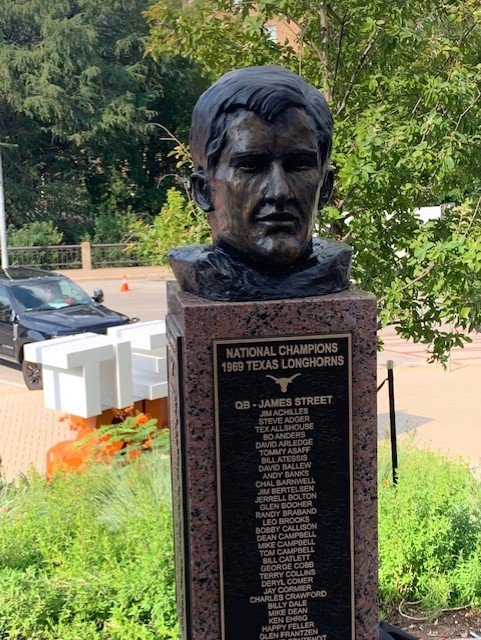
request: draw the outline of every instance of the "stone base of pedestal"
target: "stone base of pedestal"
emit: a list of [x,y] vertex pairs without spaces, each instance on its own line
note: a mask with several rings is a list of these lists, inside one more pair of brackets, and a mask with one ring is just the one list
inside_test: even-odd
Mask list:
[[180,291],[175,283],[169,283],[167,324],[178,605],[183,638],[191,640],[377,640],[379,633],[377,599],[376,407],[376,303],[374,297],[355,291],[310,298],[260,302],[217,303]]

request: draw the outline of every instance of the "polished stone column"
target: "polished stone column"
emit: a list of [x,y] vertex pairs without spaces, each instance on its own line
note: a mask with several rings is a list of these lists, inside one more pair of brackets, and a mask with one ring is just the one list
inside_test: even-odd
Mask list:
[[[371,296],[355,290],[317,297],[256,302],[213,302],[179,290],[176,284],[168,282],[168,310],[167,323],[170,413],[171,417],[177,592],[182,638],[193,640],[257,640],[265,638],[292,640],[296,638],[331,640],[378,640],[377,554],[376,421],[376,300]],[[352,515],[345,513],[337,523],[335,500],[323,513],[323,501],[317,503],[316,528],[324,527],[331,517],[326,533],[331,529],[350,540],[350,557],[352,561],[352,618],[342,621],[342,630],[332,628],[336,617],[329,614],[328,633],[324,632],[321,623],[304,623],[287,626],[285,612],[274,618],[267,612],[268,603],[278,596],[267,597],[264,604],[251,605],[239,591],[238,612],[246,612],[239,628],[229,627],[224,588],[227,557],[220,556],[219,520],[222,512],[230,524],[223,536],[235,536],[239,546],[239,567],[228,567],[234,582],[254,573],[262,555],[252,541],[252,563],[243,556],[253,525],[247,513],[245,524],[232,531],[232,523],[243,517],[232,504],[223,505],[220,481],[228,482],[230,470],[237,471],[232,459],[222,461],[226,406],[218,383],[220,353],[229,339],[234,344],[273,344],[274,353],[280,344],[329,344],[337,341],[346,351],[344,380],[349,380],[349,397],[329,388],[330,373],[320,368],[316,403],[335,403],[337,395],[346,399],[339,415],[349,416],[350,432],[339,446],[334,441],[332,452],[324,439],[325,453],[312,458],[312,475],[324,473],[339,451],[346,453],[344,482],[350,482]],[[309,600],[309,621],[316,612],[316,607],[328,607],[336,614],[335,586],[336,562],[346,561],[334,551],[329,559],[329,567],[315,565],[321,581],[311,587],[317,590]],[[233,388],[240,401],[246,397],[255,397],[257,384],[273,385],[280,402],[291,393],[295,383],[281,382],[279,371],[267,370],[260,376],[256,373]],[[248,459],[257,460],[240,436],[238,451],[229,450],[229,456],[237,455],[240,466]],[[248,486],[238,485],[239,509],[248,502]],[[305,379],[311,395],[317,369],[311,369]],[[254,618],[262,610],[266,622],[256,631]],[[318,538],[316,550],[323,556],[323,538]],[[327,594],[325,599],[315,597],[325,586]],[[336,425],[330,417],[329,429],[335,434]],[[251,428],[249,421],[239,424],[239,429]],[[251,588],[259,593],[260,578]],[[280,582],[285,581],[286,572],[280,572]],[[351,589],[347,579],[341,590]],[[277,632],[273,631],[276,619],[280,623]],[[330,576],[322,583],[324,569]],[[335,537],[325,544],[336,544]],[[335,400],[317,400],[330,397]]]

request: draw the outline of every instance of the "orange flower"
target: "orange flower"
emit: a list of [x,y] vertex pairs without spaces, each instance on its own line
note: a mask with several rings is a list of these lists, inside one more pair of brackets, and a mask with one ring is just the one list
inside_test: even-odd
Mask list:
[[140,425],[144,424],[150,420],[152,416],[150,414],[146,413],[147,414],[141,413],[139,414],[138,414],[136,418],[136,422],[137,426],[142,426]]
[[91,458],[92,450],[88,449],[77,450],[72,447],[73,440],[58,443],[49,449],[47,453],[46,464],[46,474],[49,481],[53,476],[55,471],[81,471],[86,468]]
[[69,428],[73,431],[81,431],[89,428],[87,420],[81,417],[70,414],[68,417],[70,423]]
[[149,438],[144,442],[143,447],[146,449],[152,449],[153,441],[153,439],[151,438]]
[[121,441],[110,444],[104,441],[98,448],[96,459],[98,461],[106,461],[113,456],[119,451],[120,451],[125,444]]
[[130,451],[127,455],[127,459],[130,463],[132,461],[140,455],[141,455],[142,451],[140,450],[132,450],[134,451]]

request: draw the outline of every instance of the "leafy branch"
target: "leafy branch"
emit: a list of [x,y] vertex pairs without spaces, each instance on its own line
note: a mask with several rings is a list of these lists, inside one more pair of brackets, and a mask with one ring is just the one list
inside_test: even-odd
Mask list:
[[359,75],[363,69],[366,63],[370,53],[377,39],[377,34],[370,38],[362,54],[361,55],[348,83],[344,96],[336,112],[336,116],[341,115],[347,105],[348,100],[354,88]]

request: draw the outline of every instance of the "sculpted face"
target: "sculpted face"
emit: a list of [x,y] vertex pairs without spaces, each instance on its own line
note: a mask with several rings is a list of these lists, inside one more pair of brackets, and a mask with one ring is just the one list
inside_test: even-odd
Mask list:
[[322,185],[328,198],[331,184],[330,176],[327,172],[327,160],[322,164],[314,122],[302,108],[290,108],[283,112],[271,124],[252,112],[241,110],[229,115],[227,139],[215,170],[206,176],[199,174],[193,176],[194,194],[199,205],[208,212],[214,244],[224,241],[247,258],[268,265],[288,265],[296,261],[308,246],[313,230]]

